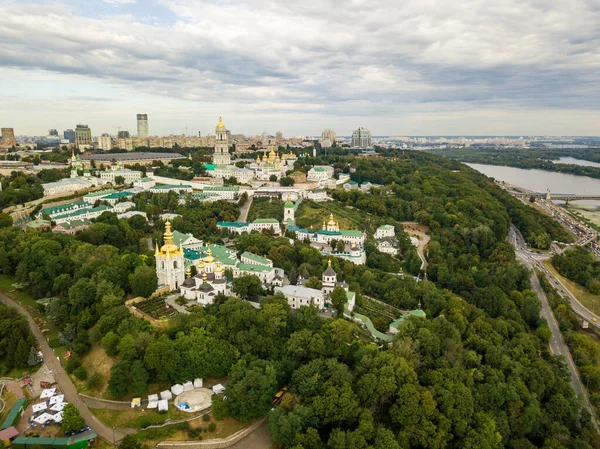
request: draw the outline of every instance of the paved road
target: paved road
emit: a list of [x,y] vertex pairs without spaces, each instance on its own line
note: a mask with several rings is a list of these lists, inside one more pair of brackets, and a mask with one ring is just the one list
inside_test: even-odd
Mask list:
[[246,222],[247,220],[249,210],[253,201],[253,195],[250,193],[247,200],[243,206],[241,207],[240,214],[237,220],[239,222]]
[[273,443],[270,438],[270,435],[267,429],[267,423],[265,419],[265,422],[250,434],[238,442],[229,447],[232,449],[267,449],[271,447]]
[[577,395],[583,398],[584,405],[588,410],[592,416],[592,421],[597,431],[600,432],[600,430],[594,410],[590,403],[587,391],[584,387],[573,359],[560,331],[546,295],[542,288],[533,267],[537,267],[536,261],[525,248],[523,237],[515,227],[511,226],[509,233],[508,239],[515,247],[517,258],[532,272],[531,279],[532,288],[536,293],[541,303],[542,307],[540,314],[547,322],[552,334],[549,343],[550,349],[553,354],[563,356],[567,366],[571,375],[571,385]]
[[4,295],[0,294],[0,301],[12,308],[16,310],[27,318],[31,330],[37,340],[44,357],[44,361],[47,366],[52,372],[57,383],[65,397],[67,402],[71,403],[76,406],[88,426],[92,428],[102,438],[112,443],[118,442],[124,436],[121,432],[110,427],[103,423],[93,415],[81,398],[71,380],[37,325],[26,309],[13,300]]

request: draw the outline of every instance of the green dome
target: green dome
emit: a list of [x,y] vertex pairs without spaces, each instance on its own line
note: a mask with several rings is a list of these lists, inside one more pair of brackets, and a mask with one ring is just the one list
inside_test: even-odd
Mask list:
[[294,203],[290,201],[286,201],[284,205],[285,208],[292,208],[294,207]]

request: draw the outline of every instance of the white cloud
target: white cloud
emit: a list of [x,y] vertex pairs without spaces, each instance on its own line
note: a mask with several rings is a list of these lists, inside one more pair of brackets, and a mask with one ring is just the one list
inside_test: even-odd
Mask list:
[[[0,64],[4,67],[55,72],[65,77],[76,75],[126,89],[132,102],[139,95],[159,97],[182,106],[194,101],[212,108],[220,104],[238,110],[252,111],[256,117],[277,109],[279,117],[313,114],[343,123],[348,118],[386,116],[401,117],[427,109],[463,111],[475,111],[499,107],[506,111],[525,109],[536,111],[548,109],[596,110],[600,104],[600,81],[596,75],[600,64],[600,10],[594,0],[456,0],[447,3],[436,0],[375,0],[371,1],[307,0],[300,2],[274,2],[266,0],[231,1],[222,3],[194,0],[157,0],[176,18],[171,21],[143,22],[131,15],[83,15],[63,5],[27,4],[0,5],[3,26],[0,30]],[[129,3],[133,0],[104,0],[108,3]],[[374,131],[393,134],[394,128]]]

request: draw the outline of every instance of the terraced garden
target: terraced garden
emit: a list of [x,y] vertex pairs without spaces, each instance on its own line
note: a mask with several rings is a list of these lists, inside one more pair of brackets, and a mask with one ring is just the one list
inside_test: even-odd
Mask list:
[[134,305],[139,310],[156,319],[165,318],[169,318],[175,315],[177,311],[167,305],[163,297],[155,297]]

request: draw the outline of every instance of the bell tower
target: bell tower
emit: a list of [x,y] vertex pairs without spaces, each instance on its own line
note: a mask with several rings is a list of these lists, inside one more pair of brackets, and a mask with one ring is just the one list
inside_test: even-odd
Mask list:
[[222,121],[222,117],[219,117],[219,121],[217,125],[215,130],[216,134],[216,139],[214,151],[213,156],[213,163],[217,165],[229,165],[231,162],[229,151],[229,146],[227,134],[227,130],[225,126]]

